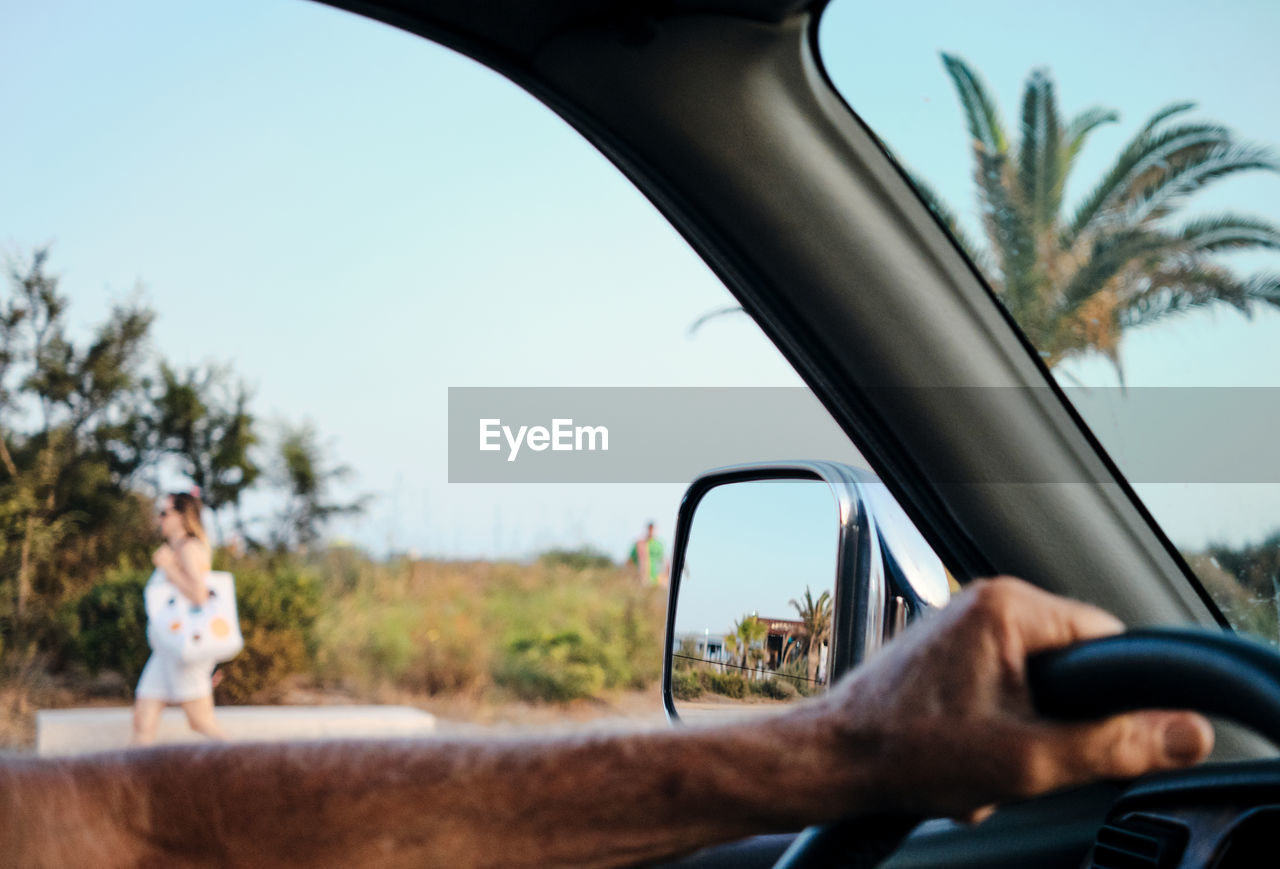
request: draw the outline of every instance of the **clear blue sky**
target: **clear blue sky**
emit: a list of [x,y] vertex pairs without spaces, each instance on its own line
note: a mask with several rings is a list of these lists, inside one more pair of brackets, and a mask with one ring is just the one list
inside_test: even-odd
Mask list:
[[802,600],[807,587],[815,600],[826,590],[834,596],[839,536],[839,515],[834,496],[824,482],[808,481],[760,481],[722,486],[707,492],[695,516],[676,618],[676,635],[695,633],[719,638],[729,632],[734,622],[748,613],[770,619],[795,619],[799,617],[790,600]]
[[[78,329],[100,321],[111,303],[138,293],[157,309],[154,349],[177,363],[228,362],[256,390],[256,409],[266,419],[313,420],[336,459],[358,472],[351,490],[378,494],[370,515],[339,530],[363,543],[451,556],[524,555],[548,546],[593,543],[621,557],[651,517],[669,538],[680,486],[462,486],[446,484],[445,427],[446,387],[512,385],[792,385],[800,382],[747,318],[718,320],[690,340],[686,327],[700,314],[731,301],[726,291],[645,200],[574,132],[522,91],[466,59],[383,25],[302,0],[210,0],[206,2],[51,0],[0,8],[0,166],[0,251],[15,257],[49,241]],[[972,220],[974,212],[963,123],[936,52],[958,51],[986,75],[1012,124],[1021,83],[1032,66],[1049,65],[1068,112],[1099,102],[1121,110],[1124,123],[1097,134],[1077,172],[1095,177],[1128,133],[1157,106],[1188,97],[1253,141],[1280,144],[1280,116],[1268,91],[1280,79],[1269,41],[1280,29],[1276,6],[1260,2],[1211,9],[1193,4],[1075,4],[1061,12],[1023,4],[892,6],[840,0],[829,13],[821,40],[835,81],[877,130]],[[1131,384],[1279,384],[1280,316],[1198,315],[1129,339],[1124,358]],[[1276,487],[1194,494],[1148,494],[1181,544],[1254,537],[1279,524]],[[1225,186],[1203,205],[1280,216],[1280,178],[1260,177]],[[1085,382],[1114,382],[1105,367],[1084,363],[1071,370]]]

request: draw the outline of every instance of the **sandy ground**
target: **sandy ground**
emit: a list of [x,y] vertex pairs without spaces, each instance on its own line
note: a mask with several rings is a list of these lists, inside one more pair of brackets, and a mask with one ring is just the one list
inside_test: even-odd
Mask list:
[[[439,733],[446,735],[492,732],[559,731],[589,727],[593,729],[629,729],[667,726],[659,689],[656,685],[650,689],[616,693],[603,697],[556,704],[472,697],[465,695],[419,695],[391,690],[380,692],[372,701],[381,704],[414,706],[437,717]],[[282,702],[292,705],[353,704],[371,700],[332,690],[319,691],[303,686],[296,686],[286,692]]]

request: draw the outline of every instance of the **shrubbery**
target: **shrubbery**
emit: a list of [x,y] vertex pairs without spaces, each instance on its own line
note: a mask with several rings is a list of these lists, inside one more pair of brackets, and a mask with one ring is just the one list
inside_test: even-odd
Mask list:
[[120,673],[130,685],[135,684],[150,653],[145,633],[146,623],[143,589],[150,575],[150,571],[134,570],[117,570],[109,573],[65,609],[75,616],[64,650],[67,657],[80,661],[93,673],[109,670]]
[[362,572],[352,586],[350,570],[339,589],[329,585],[325,608],[317,624],[317,677],[364,695],[387,686],[411,691],[483,693],[495,689],[525,700],[563,701],[598,695],[605,690],[648,687],[661,675],[662,598],[617,567],[572,566],[578,562],[555,553],[533,564],[409,562],[384,565]]
[[313,628],[321,607],[321,587],[318,577],[311,571],[293,565],[274,569],[262,568],[242,569],[235,573],[238,609],[245,645],[241,653],[221,667],[224,679],[217,689],[218,702],[240,703],[259,702],[274,699],[282,681],[291,674],[309,671],[314,649]]
[[809,673],[808,660],[804,657],[796,657],[781,666],[775,673],[775,678],[790,684],[801,696],[810,696],[821,689],[820,686],[810,681],[808,677]]
[[764,679],[752,680],[748,682],[748,689],[751,694],[773,700],[791,700],[800,695],[792,681],[773,677]]
[[708,672],[704,671],[701,675],[708,690],[714,693],[723,695],[732,699],[743,699],[747,692],[747,680],[736,673],[728,673]]
[[692,700],[702,695],[704,688],[699,673],[689,668],[672,670],[671,683],[673,696],[679,700]]
[[551,549],[541,554],[538,560],[541,565],[547,567],[565,567],[573,570],[606,569],[614,567],[614,562],[609,555],[591,547],[587,546],[574,549]]
[[692,700],[709,693],[735,699],[743,699],[749,696],[775,700],[792,700],[800,694],[790,680],[771,677],[760,679],[748,679],[737,673],[731,672],[722,673],[707,669],[686,669],[673,669],[672,676],[672,693],[677,700]]
[[[625,570],[559,554],[530,565],[507,563],[375,562],[351,550],[334,550],[305,559],[288,556],[231,558],[219,551],[215,565],[234,574],[245,649],[223,666],[216,699],[223,703],[270,702],[278,699],[285,679],[296,673],[374,701],[385,688],[414,692],[484,694],[495,691],[529,701],[562,701],[597,696],[604,691],[647,687],[661,675],[662,594],[638,584]],[[92,671],[116,670],[133,686],[148,656],[143,590],[151,570],[116,570],[64,607],[61,660],[81,662]]]
[[494,672],[495,682],[511,690],[521,699],[563,701],[597,695],[606,685],[609,666],[607,650],[598,640],[572,629],[532,636],[522,636],[509,643]]

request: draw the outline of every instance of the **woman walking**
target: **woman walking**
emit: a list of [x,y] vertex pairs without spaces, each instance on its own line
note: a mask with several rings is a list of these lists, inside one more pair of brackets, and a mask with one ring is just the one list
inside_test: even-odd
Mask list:
[[[160,717],[166,704],[181,705],[191,729],[212,738],[221,739],[223,735],[214,717],[212,674],[215,662],[187,664],[176,656],[154,649],[139,679],[133,718],[133,742],[139,746],[154,743]],[[152,556],[156,570],[149,582],[154,583],[167,581],[195,606],[203,605],[210,596],[206,578],[211,568],[211,548],[201,520],[201,502],[194,494],[175,493],[167,496],[159,513],[159,526],[165,541]]]

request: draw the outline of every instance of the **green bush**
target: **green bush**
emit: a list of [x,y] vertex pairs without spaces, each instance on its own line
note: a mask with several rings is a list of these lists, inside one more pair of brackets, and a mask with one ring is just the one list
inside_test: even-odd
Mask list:
[[714,693],[720,694],[733,699],[743,699],[747,692],[747,680],[736,673],[729,673],[705,672],[701,675],[706,679],[704,683],[708,690]]
[[551,634],[519,637],[508,644],[505,656],[494,672],[495,682],[511,690],[522,699],[533,700],[567,701],[596,695],[605,687],[607,679],[608,651],[595,639],[572,629]]
[[810,696],[820,690],[820,686],[808,680],[808,659],[802,656],[794,658],[775,671],[775,678],[792,686],[802,696]]
[[508,565],[495,575],[485,601],[485,620],[503,640],[494,657],[493,681],[528,699],[561,700],[596,694],[605,689],[641,688],[653,683],[661,674],[662,600],[618,569],[577,571]]
[[680,700],[691,700],[703,695],[703,685],[698,673],[690,669],[677,669],[672,672],[671,683],[673,696]]
[[776,700],[790,700],[798,697],[798,692],[793,682],[787,679],[768,678],[748,681],[748,691],[753,695]]
[[[554,553],[534,564],[417,562],[373,563],[355,571],[331,558],[313,562],[323,575],[324,607],[316,626],[315,673],[322,683],[338,684],[358,694],[374,695],[387,686],[409,691],[482,693],[495,685],[523,699],[554,702],[596,695],[607,690],[648,687],[661,675],[662,598],[616,568],[569,566],[597,562],[580,552]],[[341,566],[344,578],[333,578],[327,572]]]
[[143,591],[151,571],[135,570],[116,570],[108,573],[105,578],[90,588],[78,599],[71,602],[67,610],[74,615],[74,624],[70,631],[69,656],[81,662],[94,674],[106,670],[120,673],[130,685],[136,684],[150,652],[146,637],[146,619]]
[[295,673],[307,671],[314,652],[313,629],[321,607],[321,590],[318,578],[308,570],[285,564],[273,570],[262,568],[244,569],[235,574],[239,618],[246,645],[237,657],[220,666],[225,678],[216,690],[219,702],[238,703],[273,699],[284,678]]
[[592,569],[605,569],[614,567],[614,562],[610,556],[590,546],[585,546],[574,549],[552,549],[541,554],[538,559],[540,565],[551,568],[562,567],[575,571],[580,571]]
[[[315,675],[322,683],[336,684],[361,696],[375,696],[388,687],[411,691],[482,693],[490,684],[490,663],[497,635],[484,617],[491,565],[468,565],[405,561],[384,565],[365,560],[356,572],[344,567],[348,580],[337,580],[327,572],[323,574],[324,606],[316,625]],[[320,564],[324,572],[334,566],[333,558]]]

